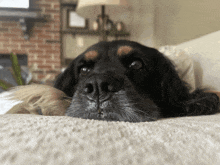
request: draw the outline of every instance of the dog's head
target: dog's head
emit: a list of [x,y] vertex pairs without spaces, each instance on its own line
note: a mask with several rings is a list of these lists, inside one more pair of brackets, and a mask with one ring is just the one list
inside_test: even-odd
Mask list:
[[[101,42],[92,46],[76,58],[58,78],[55,84],[55,87],[65,92],[68,96],[72,97],[72,103],[69,109],[67,110],[66,115],[76,117],[92,119],[114,120],[125,121],[148,121],[156,119],[160,117],[158,108],[153,100],[154,98],[161,100],[163,94],[159,88],[162,88],[163,84],[164,73],[170,72],[170,62],[160,53],[155,49],[146,47],[135,42],[127,41],[114,41],[112,42]],[[157,66],[163,66],[162,68]]]
[[92,46],[76,58],[58,78],[54,86],[61,90],[73,99],[71,105],[66,111],[66,115],[80,118],[106,120],[129,121],[136,122],[145,121],[149,121],[164,117],[173,117],[191,115],[204,115],[219,112],[218,103],[219,105],[219,99],[216,94],[210,93],[206,93],[202,90],[198,89],[191,93],[187,84],[180,79],[173,64],[165,56],[155,49],[147,47],[132,41],[121,41],[101,42]]
[[155,49],[146,47],[135,42],[127,41],[113,41],[111,42],[101,42],[92,46],[70,63],[66,70],[58,76],[54,86],[55,88],[43,85],[30,85],[17,87],[11,91],[13,95],[11,99],[21,100],[22,102],[11,109],[8,113],[26,113],[46,115],[64,115],[89,119],[93,119],[115,121],[128,121],[132,122],[149,121],[155,120],[159,118],[170,117],[200,115],[204,115],[213,114],[219,112],[219,97],[215,94],[211,92],[205,92],[199,88],[190,94],[187,84],[180,79],[172,63],[162,54]]

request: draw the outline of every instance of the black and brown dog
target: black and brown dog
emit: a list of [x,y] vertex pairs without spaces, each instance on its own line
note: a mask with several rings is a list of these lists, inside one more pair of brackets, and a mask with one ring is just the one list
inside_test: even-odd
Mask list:
[[[184,116],[204,115],[213,114],[219,112],[219,99],[217,95],[213,93],[206,92],[200,89],[196,89],[193,93],[190,93],[188,85],[180,79],[173,64],[165,56],[155,49],[147,47],[135,42],[130,41],[120,40],[121,41],[103,42],[93,45],[71,62],[65,71],[59,75],[55,83],[54,87],[65,93],[69,97],[63,96],[62,99],[65,100],[71,98],[71,102],[67,109],[61,110],[68,116],[77,117],[87,119],[93,119],[115,121],[122,121],[139,122],[156,120],[162,118]],[[46,111],[53,111],[49,107]],[[48,99],[48,102],[52,101]]]

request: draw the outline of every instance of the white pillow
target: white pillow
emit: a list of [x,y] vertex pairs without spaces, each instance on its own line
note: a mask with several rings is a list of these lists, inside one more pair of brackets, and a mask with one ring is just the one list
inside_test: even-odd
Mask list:
[[8,95],[11,95],[11,92],[9,92],[5,91],[5,92],[0,93],[0,115],[3,114],[4,114],[9,110],[15,105],[20,103],[23,101],[14,100],[10,100],[5,98],[7,97],[8,99]]
[[177,51],[178,50],[184,50],[193,60],[195,72],[195,79],[196,87],[208,88],[208,89],[220,91],[220,31],[216,32],[212,33],[196,39],[186,42],[176,46]]

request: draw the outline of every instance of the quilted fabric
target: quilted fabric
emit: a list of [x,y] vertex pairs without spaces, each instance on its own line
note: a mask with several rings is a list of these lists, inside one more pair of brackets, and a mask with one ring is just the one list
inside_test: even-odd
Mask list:
[[111,122],[81,119],[62,116],[56,116],[14,115],[0,115],[0,161],[2,165],[6,164],[27,165],[74,165],[141,165],[167,165],[171,164],[209,165],[220,165],[220,114],[216,115],[208,116],[192,117],[169,119],[152,122],[133,123],[123,122]]

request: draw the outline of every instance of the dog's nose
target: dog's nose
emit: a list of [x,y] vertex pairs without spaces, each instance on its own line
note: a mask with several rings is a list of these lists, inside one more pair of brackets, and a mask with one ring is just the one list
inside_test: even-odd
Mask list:
[[100,77],[98,74],[98,76],[94,76],[87,79],[84,85],[84,89],[83,89],[86,95],[90,100],[102,102],[110,98],[110,96],[114,93],[120,91],[124,83],[124,81],[122,77],[110,77],[108,76],[104,77]]

